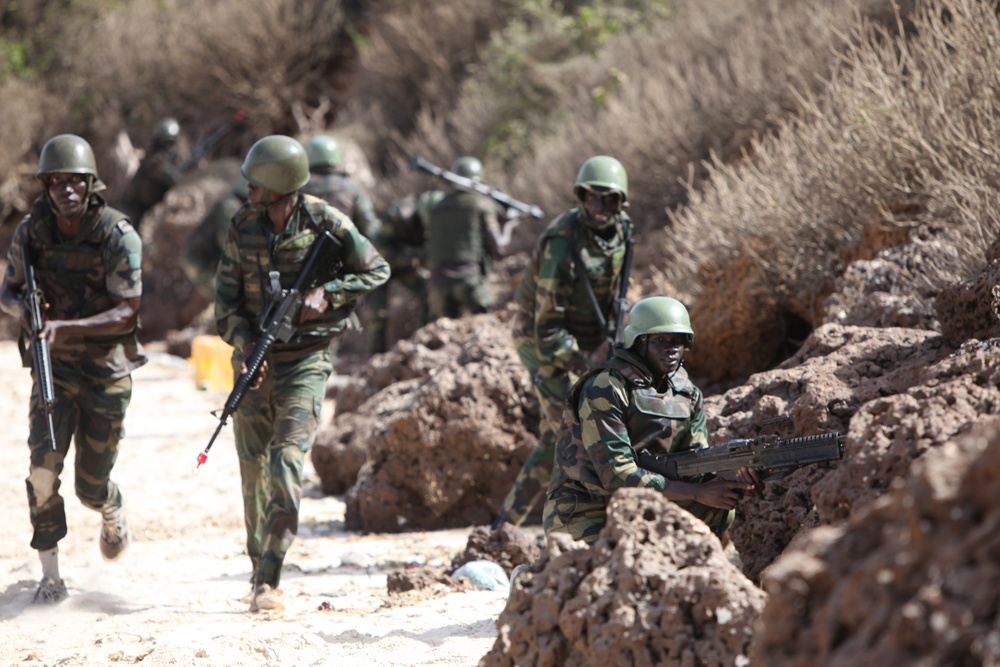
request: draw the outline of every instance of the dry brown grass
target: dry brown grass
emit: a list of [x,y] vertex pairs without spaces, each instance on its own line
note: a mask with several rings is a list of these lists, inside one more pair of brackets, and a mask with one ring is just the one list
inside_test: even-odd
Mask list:
[[[467,77],[437,98],[429,99],[414,121],[413,132],[393,135],[392,146],[399,152],[393,167],[401,168],[405,156],[420,153],[447,164],[457,154],[472,153],[485,158],[489,181],[555,214],[571,205],[570,189],[578,167],[588,156],[603,153],[619,156],[630,173],[633,215],[648,232],[666,223],[665,212],[687,201],[690,186],[697,189],[708,170],[701,165],[714,154],[727,161],[737,159],[754,138],[772,131],[800,108],[796,90],[820,90],[846,40],[844,36],[860,14],[886,20],[884,2],[785,2],[778,0],[720,0],[712,3],[678,0],[643,24],[629,27],[592,51],[574,53],[566,35],[551,23],[512,24],[481,49],[479,65],[457,70]],[[421,186],[410,176],[388,170],[383,189],[394,193]],[[538,226],[522,225],[519,242],[522,247],[532,243]],[[397,40],[425,40],[420,30],[396,35]],[[511,108],[511,94],[519,97],[523,108]],[[645,253],[639,263],[654,262],[651,251]],[[363,63],[380,51],[377,47],[363,57]],[[419,50],[404,43],[404,53]]]
[[[828,288],[830,276],[839,273],[841,252],[860,237],[866,222],[881,217],[891,221],[900,204],[917,204],[929,217],[960,229],[964,244],[960,251],[966,276],[983,265],[985,247],[996,238],[1000,166],[995,149],[1000,139],[998,67],[1000,26],[994,3],[971,0],[924,2],[911,31],[867,24],[859,26],[832,79],[821,92],[803,94],[803,117],[783,124],[777,137],[753,142],[753,160],[733,166],[714,160],[705,189],[693,193],[691,204],[674,216],[674,233],[663,249],[672,260],[664,272],[671,284],[689,286],[694,293],[712,272],[727,264],[750,239],[765,239],[767,251],[756,256],[785,305],[814,323],[817,312],[808,308]],[[927,281],[941,285],[954,279],[956,266],[922,266]]]

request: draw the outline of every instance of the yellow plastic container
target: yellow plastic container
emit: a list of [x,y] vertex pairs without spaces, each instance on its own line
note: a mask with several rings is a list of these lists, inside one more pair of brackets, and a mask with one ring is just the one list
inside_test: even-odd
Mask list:
[[188,361],[194,369],[196,386],[201,390],[224,393],[229,393],[233,389],[234,380],[231,359],[233,348],[217,336],[209,335],[197,335],[192,342],[192,353]]

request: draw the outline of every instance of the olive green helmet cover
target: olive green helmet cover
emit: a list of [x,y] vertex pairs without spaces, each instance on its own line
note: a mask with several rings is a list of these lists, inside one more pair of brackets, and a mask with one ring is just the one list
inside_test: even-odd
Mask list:
[[664,333],[675,333],[686,334],[688,338],[687,347],[691,347],[693,343],[694,333],[691,327],[690,316],[685,306],[679,301],[670,297],[656,296],[640,300],[632,307],[627,324],[624,331],[623,342],[625,348],[631,348],[639,336]]
[[300,189],[309,181],[309,165],[305,149],[298,141],[291,137],[283,135],[271,135],[258,140],[250,149],[241,168],[242,175],[252,184],[282,195],[288,194]]
[[43,147],[40,156],[37,175],[41,176],[64,173],[69,174],[82,174],[97,178],[96,160],[92,149],[88,142],[79,136],[70,134],[62,134],[50,138]]
[[464,156],[456,159],[453,163],[450,170],[454,174],[471,179],[478,179],[482,176],[483,166],[481,161],[474,157],[468,156]]
[[618,192],[622,195],[623,202],[628,200],[628,180],[626,171],[620,161],[610,156],[599,155],[589,158],[581,167],[578,173],[574,187],[574,193],[578,199],[583,200],[581,188],[592,188],[599,191],[605,191],[610,190]]
[[306,148],[307,155],[310,168],[327,167],[342,168],[344,164],[344,158],[343,153],[337,141],[332,137],[325,135],[319,135],[310,140]]

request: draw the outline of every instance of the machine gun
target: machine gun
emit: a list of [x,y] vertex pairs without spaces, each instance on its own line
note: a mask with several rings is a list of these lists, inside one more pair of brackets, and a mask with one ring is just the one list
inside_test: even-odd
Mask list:
[[26,283],[24,299],[28,316],[28,328],[35,381],[38,389],[41,406],[46,416],[48,434],[52,451],[57,450],[53,418],[55,403],[54,382],[50,349],[48,341],[38,335],[44,327],[44,319],[43,314],[46,306],[43,293],[37,283],[30,255],[29,245],[26,241],[22,247],[22,254]]
[[241,110],[237,110],[231,119],[223,123],[192,149],[188,157],[179,165],[178,169],[183,175],[194,169],[205,156],[218,144],[233,131],[243,124],[246,118],[245,113]]
[[638,454],[638,465],[642,468],[675,480],[712,472],[722,479],[736,482],[736,471],[743,467],[749,467],[762,472],[769,476],[785,474],[803,466],[842,459],[845,436],[838,433],[827,433],[811,436],[783,439],[776,435],[763,435],[749,439],[736,439],[710,446],[704,449],[657,456],[641,450]]
[[442,179],[461,188],[474,191],[489,197],[507,209],[512,209],[539,219],[544,218],[544,212],[540,207],[522,202],[513,198],[501,191],[490,187],[476,179],[467,178],[432,164],[420,156],[415,156],[410,163],[410,171],[420,170]]
[[[343,243],[328,231],[322,230],[310,251],[291,288],[272,292],[271,300],[261,316],[259,324],[262,333],[258,339],[250,356],[245,362],[247,370],[236,381],[223,408],[212,412],[220,421],[205,449],[197,457],[196,470],[207,461],[209,451],[231,415],[238,409],[246,393],[254,383],[269,352],[277,341],[288,342],[294,334],[304,294],[311,286],[343,273]],[[319,271],[322,259],[332,253],[338,260],[333,266],[325,266],[323,272]],[[277,272],[272,272],[272,280],[277,282]]]

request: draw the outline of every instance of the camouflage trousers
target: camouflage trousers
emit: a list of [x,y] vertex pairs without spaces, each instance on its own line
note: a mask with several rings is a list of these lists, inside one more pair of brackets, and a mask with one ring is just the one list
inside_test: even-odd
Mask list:
[[456,278],[451,278],[439,275],[432,275],[428,288],[428,309],[430,322],[443,317],[457,318],[467,314],[475,314],[488,312],[492,305],[492,299],[488,289],[485,276],[479,274]]
[[[574,540],[593,545],[607,521],[607,502],[609,498],[600,499],[565,487],[550,490],[545,506],[543,523],[545,533],[560,532],[569,533]],[[735,510],[726,510],[710,507],[694,501],[673,501],[703,521],[720,538],[731,526],[735,517]]]
[[53,361],[53,375],[56,400],[53,417],[56,445],[54,452],[49,441],[46,416],[40,401],[37,383],[33,385],[30,403],[30,426],[28,440],[30,455],[29,475],[26,480],[30,517],[33,528],[31,547],[38,550],[52,549],[67,533],[67,527],[64,501],[59,492],[61,484],[60,478],[72,439],[75,444],[74,479],[75,493],[83,505],[96,511],[119,508],[122,504],[121,490],[110,478],[124,433],[123,420],[132,395],[132,376],[111,380],[98,380],[83,375],[77,366]]
[[561,421],[564,405],[570,389],[577,378],[573,373],[539,362],[532,341],[522,339],[516,342],[519,358],[532,374],[533,389],[540,405],[539,444],[531,453],[523,465],[501,506],[500,517],[513,525],[521,525],[545,493],[552,475],[554,465],[556,441]]
[[[274,587],[279,586],[284,559],[298,532],[304,458],[315,439],[328,378],[332,372],[331,351],[325,349],[294,361],[269,364],[260,387],[248,392],[234,416],[234,432],[240,468],[248,553],[253,567],[252,581],[256,584],[266,583]],[[234,373],[239,374],[241,353],[233,355]]]

